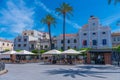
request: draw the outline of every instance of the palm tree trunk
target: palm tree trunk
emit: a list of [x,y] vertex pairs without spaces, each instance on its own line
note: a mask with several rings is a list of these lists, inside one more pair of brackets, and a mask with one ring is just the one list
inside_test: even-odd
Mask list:
[[65,16],[67,15],[63,14],[63,50],[65,50]]
[[51,33],[50,25],[48,25],[49,34],[50,40],[50,50],[52,50],[52,44]]

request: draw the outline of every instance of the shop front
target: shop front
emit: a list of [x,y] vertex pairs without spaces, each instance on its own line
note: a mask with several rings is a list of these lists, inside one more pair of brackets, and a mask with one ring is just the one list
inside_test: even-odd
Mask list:
[[112,54],[112,50],[108,49],[110,50],[105,49],[107,50],[103,49],[95,49],[97,50],[92,50],[88,51],[87,56],[87,63],[90,64],[112,64],[112,58],[111,60]]

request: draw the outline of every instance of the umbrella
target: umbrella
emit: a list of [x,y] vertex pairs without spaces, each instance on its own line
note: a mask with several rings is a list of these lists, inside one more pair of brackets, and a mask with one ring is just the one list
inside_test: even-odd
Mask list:
[[16,53],[16,54],[27,55],[25,54],[33,55],[34,53],[24,50],[21,51]]
[[81,53],[77,51],[72,49],[68,49],[70,50],[67,50],[61,53],[64,54],[79,54]]
[[45,55],[50,55],[61,54],[61,52],[55,49],[48,51],[42,54]]
[[8,55],[12,54],[16,54],[16,51],[11,50],[11,51],[6,52],[2,53],[2,55],[6,54],[10,54]]

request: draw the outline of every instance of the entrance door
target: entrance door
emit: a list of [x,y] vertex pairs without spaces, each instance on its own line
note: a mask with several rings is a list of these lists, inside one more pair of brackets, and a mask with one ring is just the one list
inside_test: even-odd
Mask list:
[[105,64],[104,58],[104,54],[102,53],[91,53],[91,63],[94,64]]

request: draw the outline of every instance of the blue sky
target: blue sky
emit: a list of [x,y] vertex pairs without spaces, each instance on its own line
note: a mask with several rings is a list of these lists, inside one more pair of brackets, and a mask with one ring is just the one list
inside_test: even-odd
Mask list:
[[52,35],[54,35],[56,36],[62,33],[62,16],[58,16],[55,12],[55,8],[60,6],[59,5],[63,2],[66,2],[70,4],[73,8],[73,16],[72,16],[69,18],[67,18],[66,27],[66,33],[77,33],[80,27],[87,23],[90,16],[91,15],[93,15],[99,18],[101,22],[102,25],[108,25],[111,27],[112,31],[113,32],[118,31],[120,30],[120,26],[116,26],[116,21],[120,20],[120,4],[115,5],[111,4],[112,5],[108,5],[107,0],[0,0],[0,5],[3,7],[0,7],[0,38],[11,39],[11,40],[18,35],[24,30],[29,30],[33,29],[47,32],[48,31],[47,26],[40,23],[41,18],[45,16],[46,14],[50,13],[56,18],[57,22],[56,27],[52,26]]

